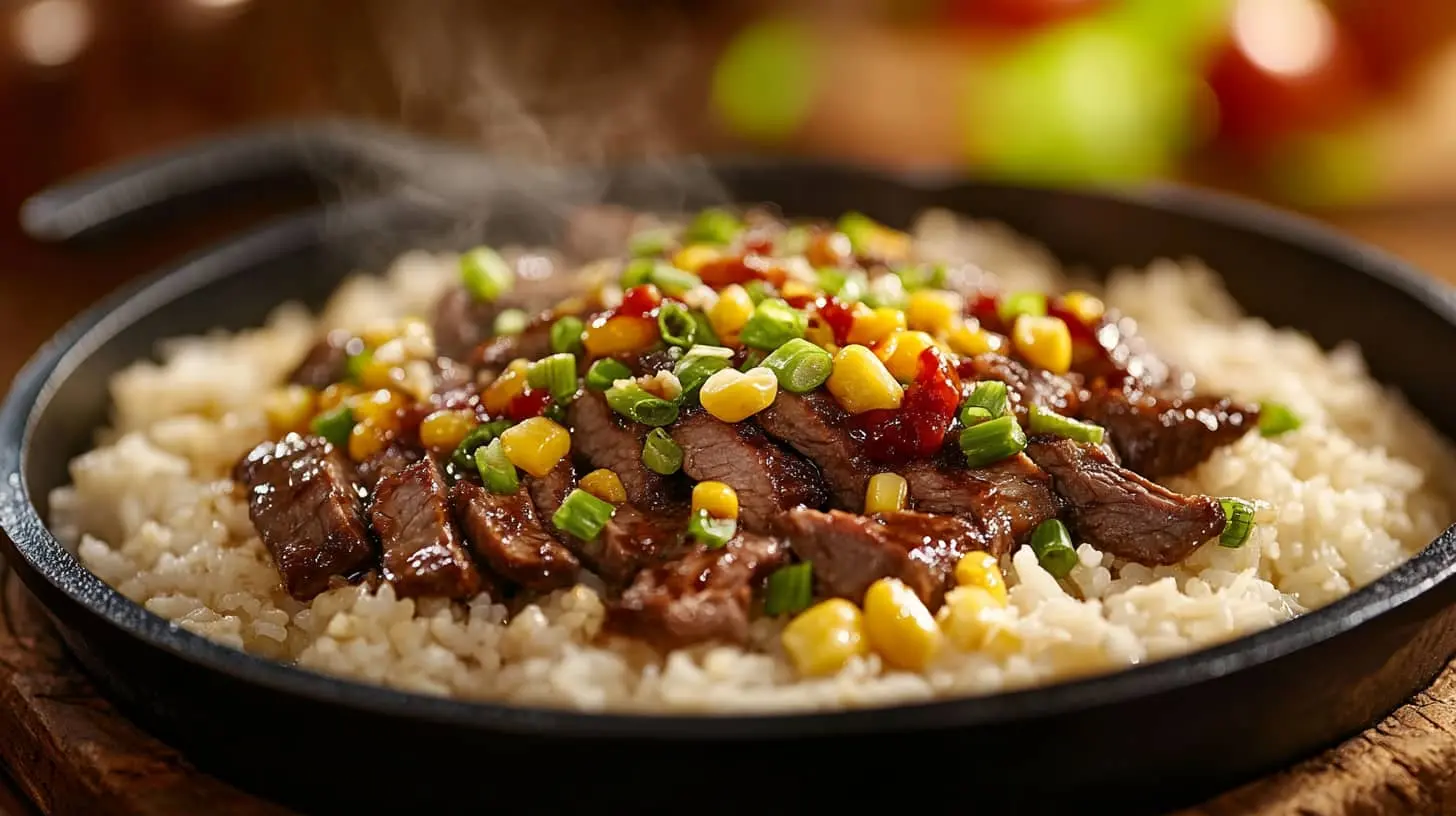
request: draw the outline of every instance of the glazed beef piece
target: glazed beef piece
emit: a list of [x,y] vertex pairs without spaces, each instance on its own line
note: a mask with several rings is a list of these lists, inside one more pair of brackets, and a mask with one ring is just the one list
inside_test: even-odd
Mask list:
[[786,514],[777,529],[800,558],[811,562],[821,591],[860,603],[871,583],[888,576],[903,581],[933,610],[939,607],[952,582],[955,565],[965,553],[976,550],[991,551],[993,547],[985,532],[970,520],[954,515],[936,515],[906,511],[865,517],[836,510],[825,512],[801,507]]
[[422,459],[381,479],[376,488],[369,510],[371,523],[380,540],[383,576],[402,597],[443,597],[463,600],[474,596],[480,589],[481,577],[465,548],[452,518],[449,495],[442,475],[433,461]]
[[760,429],[750,423],[725,423],[704,412],[697,411],[680,419],[670,430],[672,438],[684,451],[683,472],[696,481],[722,481],[734,489],[740,501],[740,521],[748,531],[765,531],[787,510],[802,505],[818,507],[828,499],[817,470],[797,455],[785,450],[767,438]]
[[581,564],[570,551],[548,533],[538,516],[525,487],[510,495],[494,494],[477,483],[461,480],[451,488],[449,496],[455,515],[475,554],[497,574],[511,582],[532,590],[543,592],[575,584]]
[[486,302],[475,299],[463,286],[455,286],[446,291],[436,303],[432,322],[437,353],[441,356],[461,360],[465,360],[475,348],[491,336],[495,318],[504,307],[498,302]]
[[754,417],[758,424],[768,435],[789,445],[817,466],[829,491],[830,502],[839,509],[857,512],[863,508],[865,492],[869,478],[881,470],[860,454],[861,445],[851,437],[847,424],[848,416],[834,401],[833,397],[823,392],[800,395],[781,390],[773,403]]
[[1006,383],[1010,406],[1022,422],[1026,421],[1030,406],[1034,404],[1066,416],[1075,416],[1079,409],[1080,376],[1076,375],[1060,376],[1042,369],[1031,370],[1016,360],[995,353],[986,353],[962,361],[957,370],[963,381],[963,387],[967,396],[977,381],[994,380]]
[[689,548],[685,538],[687,515],[679,511],[668,514],[644,511],[630,505],[620,505],[597,538],[587,543],[566,535],[573,552],[614,591],[620,591],[643,569],[680,557]]
[[576,485],[575,471],[569,458],[565,458],[543,477],[524,476],[525,486],[534,506],[535,514],[542,519],[545,527],[552,528],[549,520]]
[[664,477],[648,469],[642,461],[642,451],[649,427],[626,421],[612,410],[601,393],[586,390],[567,408],[567,417],[572,430],[572,443],[576,453],[588,460],[593,468],[607,468],[615,472],[621,480],[629,502],[645,509],[665,508],[682,500],[682,489],[677,480]]
[[1223,530],[1226,521],[1220,502],[1212,497],[1177,494],[1113,463],[1104,450],[1097,446],[1057,437],[1036,437],[1029,441],[1026,454],[1051,476],[1057,491],[1067,502],[1070,525],[1075,536],[1097,548],[1128,560],[1150,565],[1165,565],[1177,562]]
[[366,527],[362,503],[349,467],[343,456],[324,439],[290,434],[280,441],[259,444],[237,464],[234,479],[247,487],[250,517],[281,576],[286,591],[296,599],[307,601],[327,589],[332,578],[353,578],[374,565],[374,552]]
[[1217,448],[1236,442],[1258,423],[1258,410],[1222,397],[1175,393],[1168,389],[1144,389],[1132,380],[1120,387],[1097,387],[1092,390],[1083,407],[1084,418],[1105,427],[1112,443],[1126,467],[1149,478],[1161,478],[1186,472],[1204,461]]
[[424,454],[417,448],[395,440],[378,453],[361,463],[357,467],[358,483],[370,491],[375,490],[380,481],[421,460]]
[[469,354],[470,364],[477,369],[499,371],[516,359],[536,360],[551,354],[550,331],[553,320],[548,314],[542,314],[533,319],[520,334],[497,336],[489,339]]
[[1061,509],[1061,502],[1054,490],[1051,478],[1024,455],[1019,454],[989,466],[973,469],[965,467],[964,462],[927,460],[910,463],[902,468],[901,475],[906,479],[913,508],[920,512],[964,517],[973,522],[984,535],[984,549],[997,555],[1010,551],[1016,543],[1024,542],[1035,527],[1045,520],[1056,517]]
[[296,384],[319,390],[344,379],[347,373],[348,344],[352,338],[348,331],[336,330],[329,333],[315,344],[291,374],[289,379],[290,383]]
[[753,591],[773,570],[788,562],[789,550],[780,540],[743,532],[720,548],[711,550],[698,547],[678,559],[642,570],[616,601],[609,606],[606,624],[608,631],[648,641],[665,650],[710,641],[738,644],[747,643]]

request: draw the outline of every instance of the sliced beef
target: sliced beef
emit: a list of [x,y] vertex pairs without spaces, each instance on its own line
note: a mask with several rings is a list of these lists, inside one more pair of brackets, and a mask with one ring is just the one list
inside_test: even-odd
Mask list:
[[572,441],[577,453],[591,463],[592,467],[612,469],[621,480],[629,502],[645,509],[662,508],[681,500],[681,487],[676,480],[664,477],[648,469],[642,461],[642,451],[649,428],[626,420],[613,411],[602,394],[586,390],[568,408],[567,417],[572,429]]
[[568,549],[550,535],[537,514],[525,486],[510,495],[494,494],[475,482],[461,480],[450,490],[450,500],[459,523],[476,554],[496,573],[511,582],[535,591],[547,591],[575,584],[581,563]]
[[680,557],[689,546],[684,537],[687,521],[686,513],[679,512],[668,514],[644,511],[630,505],[621,505],[596,540],[586,543],[572,538],[577,554],[614,590],[622,589],[643,569]]
[[1083,406],[1083,417],[1105,427],[1113,445],[1128,468],[1149,478],[1159,478],[1183,473],[1203,462],[1215,449],[1236,442],[1258,423],[1258,410],[1222,397],[1172,393],[1167,389],[1144,389],[1132,380],[1120,387],[1094,387]]
[[546,526],[550,527],[549,520],[576,485],[576,477],[570,458],[563,458],[552,471],[541,477],[525,476],[526,488],[533,503],[536,514],[546,522]]
[[1151,565],[1165,565],[1181,561],[1202,543],[1222,532],[1226,521],[1220,503],[1212,497],[1183,495],[1171,491],[1113,463],[1108,454],[1098,446],[1055,437],[1035,437],[1028,443],[1027,454],[1052,477],[1057,492],[1067,500],[1071,525],[1075,536],[1099,549],[1125,559]]
[[286,591],[296,599],[307,601],[326,589],[334,577],[355,577],[374,565],[374,552],[370,542],[361,501],[349,467],[343,456],[322,438],[290,434],[278,442],[262,443],[245,456],[235,469],[235,479],[247,487],[250,516],[281,577]]
[[424,453],[419,449],[396,439],[378,453],[361,463],[357,467],[358,483],[372,492],[381,480],[421,460]]
[[430,459],[422,459],[382,478],[378,484],[369,511],[370,519],[381,544],[383,575],[401,597],[440,597],[467,600],[480,590],[481,577],[464,546],[452,518],[448,490],[438,467]]
[[825,512],[801,507],[784,516],[778,529],[801,559],[812,562],[815,576],[823,592],[860,603],[868,587],[880,578],[891,577],[904,581],[932,609],[938,608],[952,580],[955,566],[962,555],[975,550],[993,551],[993,546],[984,530],[970,520],[955,515],[936,515],[907,511],[866,517],[835,510]]
[[502,370],[514,359],[536,360],[551,354],[550,333],[552,320],[548,314],[539,315],[530,322],[521,333],[512,335],[501,335],[490,339],[470,354],[470,362],[474,367],[485,370]]
[[1074,416],[1078,411],[1080,379],[1078,375],[1061,376],[1042,369],[1031,370],[1016,360],[995,353],[986,353],[964,360],[958,367],[967,395],[978,381],[993,380],[1006,383],[1010,405],[1020,420],[1025,421],[1031,405],[1035,404],[1063,415]]
[[704,412],[697,411],[680,419],[670,430],[671,436],[684,451],[683,471],[694,480],[725,482],[737,493],[740,505],[740,519],[748,531],[767,531],[778,516],[790,508],[805,505],[817,508],[828,499],[817,469],[807,462],[768,439],[760,429],[750,423],[725,423]]
[[342,330],[331,331],[316,343],[290,375],[289,381],[294,384],[302,385],[315,389],[322,389],[345,378],[347,373],[348,345],[353,338],[349,332]]
[[921,512],[965,517],[975,523],[985,536],[985,549],[997,555],[1010,551],[1015,543],[1022,542],[1038,524],[1059,514],[1060,504],[1049,476],[1023,455],[1019,454],[986,467],[970,469],[962,463],[925,460],[909,463],[902,470],[914,508]]
[[606,627],[612,632],[645,640],[666,650],[711,641],[743,645],[748,639],[753,590],[772,571],[788,561],[789,548],[777,539],[742,532],[721,549],[696,548],[678,559],[641,571],[616,601],[609,606]]
[[830,501],[835,507],[856,512],[863,508],[865,492],[869,478],[881,470],[859,453],[860,445],[852,438],[848,429],[848,416],[827,393],[819,392],[801,395],[780,391],[773,404],[756,416],[757,423],[768,435],[789,445],[817,466],[830,493]]
[[437,354],[460,361],[466,359],[474,349],[490,336],[495,318],[504,307],[498,302],[487,302],[478,300],[461,285],[448,290],[436,304],[433,317],[433,326]]

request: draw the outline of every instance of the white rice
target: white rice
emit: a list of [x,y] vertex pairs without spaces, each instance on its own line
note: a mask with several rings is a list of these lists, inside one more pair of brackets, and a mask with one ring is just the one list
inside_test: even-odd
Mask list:
[[[97,575],[148,610],[217,642],[312,669],[425,693],[601,710],[730,711],[845,707],[995,691],[1117,669],[1180,654],[1279,623],[1367,584],[1416,552],[1453,520],[1456,470],[1451,447],[1401,401],[1368,377],[1357,349],[1345,346],[1325,355],[1309,338],[1241,315],[1213,275],[1196,263],[1161,262],[1144,271],[1119,271],[1104,290],[1109,303],[1133,317],[1164,358],[1193,370],[1208,390],[1287,403],[1304,419],[1303,428],[1271,440],[1251,433],[1172,485],[1183,491],[1251,498],[1267,503],[1251,540],[1238,551],[1207,544],[1178,566],[1154,568],[1118,562],[1084,544],[1065,591],[1026,548],[1003,560],[1012,600],[1003,625],[1021,644],[1005,654],[946,651],[923,675],[888,670],[874,656],[856,661],[834,678],[800,681],[777,650],[774,623],[758,622],[753,650],[707,646],[659,656],[640,645],[596,640],[605,609],[597,593],[586,586],[560,591],[505,621],[505,609],[482,595],[466,606],[396,599],[391,587],[335,589],[304,605],[288,598],[226,474],[234,461],[266,435],[259,398],[284,377],[323,326],[361,327],[378,318],[423,313],[454,276],[453,256],[403,255],[383,277],[354,277],[340,290],[317,321],[297,307],[282,306],[263,329],[172,341],[161,350],[162,363],[141,362],[115,376],[113,426],[70,467],[74,483],[51,495],[53,526]],[[996,226],[958,223],[945,213],[930,213],[916,228],[926,253],[975,263],[1011,286],[1061,288],[1067,279],[1044,251]]]

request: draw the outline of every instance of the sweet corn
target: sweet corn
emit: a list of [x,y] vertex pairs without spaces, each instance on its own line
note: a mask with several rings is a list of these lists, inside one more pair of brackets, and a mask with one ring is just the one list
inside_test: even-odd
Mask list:
[[846,411],[856,414],[875,409],[894,409],[900,407],[905,391],[875,354],[863,345],[847,345],[835,355],[833,368],[826,384],[829,391]]
[[488,413],[493,416],[502,416],[507,410],[512,400],[524,392],[527,385],[527,375],[529,368],[529,362],[523,359],[515,359],[506,368],[482,393],[482,403]]
[[725,519],[737,518],[739,514],[739,501],[735,490],[727,484],[719,481],[704,481],[694,485],[691,504],[693,512],[705,511],[714,518]]
[[897,331],[876,346],[875,353],[894,377],[901,382],[909,382],[915,379],[919,371],[921,354],[927,349],[937,345],[933,337],[922,331]]
[[391,361],[386,357],[372,356],[365,360],[359,370],[359,384],[365,388],[374,389],[387,388],[399,382],[402,377],[402,370],[397,363]]
[[743,373],[731,368],[722,369],[710,376],[700,388],[699,399],[705,411],[723,422],[738,422],[756,414],[772,404],[777,394],[778,384],[776,375],[770,369],[759,366]]
[[1007,588],[996,557],[984,551],[972,551],[960,558],[955,568],[955,577],[958,585],[968,587],[979,587],[989,592],[1003,607],[1007,602]]
[[359,393],[355,387],[347,383],[335,383],[323,388],[318,397],[317,410],[321,413],[335,409],[347,399]]
[[366,346],[372,348],[380,346],[400,336],[401,332],[401,326],[393,320],[378,320],[372,322],[360,331],[358,336]]
[[961,586],[947,593],[944,604],[937,615],[937,622],[946,639],[956,648],[965,651],[985,651],[1002,658],[1020,650],[1021,637],[1007,625],[1009,614],[1004,602],[1000,601],[987,589],[977,586]]
[[981,329],[975,320],[960,322],[953,326],[948,333],[946,339],[952,351],[963,356],[969,356],[1000,351],[1005,344],[1001,336]]
[[389,440],[390,434],[388,430],[371,420],[363,420],[355,424],[351,430],[348,441],[348,450],[350,458],[356,462],[363,462],[383,450]]
[[694,244],[682,248],[673,255],[672,263],[676,268],[691,272],[695,272],[706,264],[722,257],[722,250],[712,245],[704,244]]
[[617,315],[604,319],[594,320],[583,333],[583,342],[588,355],[594,358],[641,351],[655,344],[659,338],[659,329],[655,320],[631,315]]
[[847,337],[847,343],[867,345],[878,342],[895,332],[906,329],[906,317],[903,311],[886,306],[856,314]]
[[780,294],[782,298],[791,303],[801,299],[812,299],[816,294],[815,290],[801,282],[792,280],[784,283],[780,290]]
[[898,579],[882,578],[870,586],[865,595],[864,604],[864,629],[871,647],[889,665],[909,671],[921,671],[932,661],[942,646],[944,635],[926,606],[909,586]]
[[432,412],[422,420],[419,431],[422,444],[428,448],[439,451],[453,451],[469,432],[478,424],[473,411],[464,409],[443,409]]
[[909,328],[938,335],[951,331],[964,307],[963,297],[953,292],[938,290],[921,290],[909,294],[906,310],[906,319]]
[[305,430],[315,412],[318,395],[313,389],[300,385],[288,385],[272,392],[265,398],[264,410],[267,421],[276,435],[282,435],[288,432]]
[[781,643],[789,659],[802,676],[823,676],[836,673],[853,658],[869,653],[862,612],[852,603],[840,597],[820,602],[796,616],[781,632]]
[[719,338],[725,342],[735,342],[738,335],[754,311],[754,303],[745,288],[737,284],[732,284],[719,291],[717,300],[708,312],[709,323]]
[[502,432],[500,438],[505,456],[516,466],[536,477],[545,477],[569,453],[571,442],[569,430],[551,420],[541,417],[531,417]]
[[619,476],[612,470],[603,468],[595,470],[581,478],[579,484],[582,489],[602,500],[614,504],[621,504],[627,500],[624,486]]
[[1105,314],[1105,305],[1101,299],[1083,291],[1077,290],[1068,292],[1061,297],[1062,305],[1069,311],[1085,323],[1090,325],[1100,321]]
[[392,429],[398,420],[398,411],[405,407],[406,401],[403,395],[389,389],[377,389],[372,391],[355,395],[346,401],[357,421],[367,421],[386,429]]
[[906,480],[898,474],[886,472],[877,474],[871,477],[868,483],[865,500],[865,514],[897,512],[904,509],[908,495],[908,485]]
[[816,313],[811,314],[806,327],[805,339],[833,353],[838,350],[833,329]]
[[1066,325],[1060,318],[1049,316],[1022,315],[1017,318],[1012,331],[1012,339],[1018,353],[1033,365],[1057,374],[1065,373],[1070,367],[1072,355],[1072,345],[1070,333]]

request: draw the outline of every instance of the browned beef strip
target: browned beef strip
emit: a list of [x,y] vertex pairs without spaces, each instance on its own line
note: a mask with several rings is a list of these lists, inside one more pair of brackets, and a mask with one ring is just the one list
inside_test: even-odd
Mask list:
[[559,462],[554,469],[542,477],[524,476],[526,487],[533,503],[536,514],[551,528],[549,520],[576,485],[576,478],[573,466],[568,456]]
[[504,307],[498,302],[486,302],[475,299],[463,286],[449,288],[436,304],[432,320],[437,354],[459,360],[465,360],[473,350],[490,336],[495,318]]
[[513,335],[501,335],[490,339],[470,354],[470,363],[477,368],[487,370],[500,370],[516,359],[536,360],[551,354],[550,332],[553,321],[549,313],[542,313],[534,318],[521,333]]
[[549,534],[537,514],[525,487],[510,495],[494,494],[474,482],[461,480],[450,490],[450,499],[457,518],[474,552],[495,572],[509,581],[535,591],[548,591],[575,583],[581,564],[569,550]]
[[1035,437],[1028,443],[1027,454],[1051,476],[1058,492],[1069,503],[1068,514],[1075,536],[1099,549],[1138,563],[1162,565],[1175,563],[1224,529],[1225,519],[1221,504],[1213,497],[1177,494],[1113,463],[1104,450],[1097,446],[1057,437]]
[[825,512],[801,507],[783,516],[779,530],[799,557],[810,562],[822,591],[860,603],[867,588],[879,578],[890,577],[904,581],[932,609],[938,608],[952,580],[956,562],[969,551],[994,549],[985,532],[972,521],[955,515],[937,515],[906,511],[867,517],[835,510]]
[[666,478],[648,469],[641,458],[648,427],[625,420],[612,410],[601,393],[586,390],[567,408],[567,417],[572,429],[572,441],[577,453],[594,467],[612,469],[621,480],[629,502],[645,509],[662,508],[681,499],[681,488],[677,480]]
[[615,591],[625,587],[640,570],[681,556],[688,545],[684,537],[688,517],[681,511],[671,513],[647,512],[630,505],[619,505],[613,517],[594,541],[586,542],[571,538],[575,551],[607,585]]
[[352,338],[349,332],[342,330],[331,331],[310,349],[305,357],[290,375],[289,381],[294,384],[302,385],[315,389],[322,389],[345,378],[347,371],[348,345]]
[[789,445],[816,465],[829,489],[831,504],[841,509],[857,512],[863,508],[865,492],[869,478],[881,470],[860,454],[858,443],[851,438],[847,424],[848,416],[827,393],[819,392],[801,395],[780,391],[773,404],[756,416],[757,423],[768,435]]
[[395,440],[378,453],[358,465],[356,469],[359,484],[372,492],[381,480],[420,460],[423,456],[423,452],[417,448]]
[[818,507],[826,501],[827,495],[817,470],[797,455],[785,450],[767,438],[760,429],[750,423],[725,423],[702,411],[696,411],[681,418],[670,430],[672,437],[684,451],[683,471],[694,480],[724,482],[734,489],[740,502],[740,520],[748,531],[767,531],[777,517],[788,509],[802,505]]
[[1020,420],[1025,421],[1030,407],[1034,404],[1067,416],[1074,416],[1078,412],[1080,379],[1078,375],[1061,376],[1042,369],[1031,370],[1016,360],[995,353],[986,353],[966,360],[958,367],[967,395],[978,381],[993,380],[1006,383],[1010,405]]
[[1084,418],[1105,427],[1125,466],[1138,473],[1153,479],[1184,473],[1204,461],[1217,448],[1235,442],[1257,425],[1259,409],[1241,405],[1227,398],[1203,395],[1181,394],[1168,389],[1143,389],[1131,380],[1122,387],[1094,387],[1083,406]]
[[971,469],[961,463],[924,460],[910,463],[901,468],[914,508],[920,512],[960,516],[970,519],[984,533],[984,548],[997,555],[1010,551],[1015,543],[1024,541],[1038,524],[1059,514],[1060,504],[1049,476],[1023,455],[1019,454],[989,466]]
[[481,576],[462,543],[460,534],[452,519],[447,487],[438,467],[430,459],[422,459],[381,479],[376,488],[369,511],[370,519],[381,544],[383,575],[401,597],[440,597],[467,600],[480,590]]
[[290,434],[280,441],[259,444],[237,464],[234,478],[248,489],[250,516],[281,577],[286,590],[296,599],[307,601],[326,589],[333,577],[353,577],[374,566],[374,551],[367,531],[362,504],[349,467],[343,456],[322,438]]
[[743,644],[748,638],[753,590],[770,572],[788,561],[789,550],[780,540],[742,532],[723,547],[711,550],[700,547],[673,561],[640,571],[618,600],[609,605],[606,627],[612,632],[642,639],[668,649],[709,641]]

